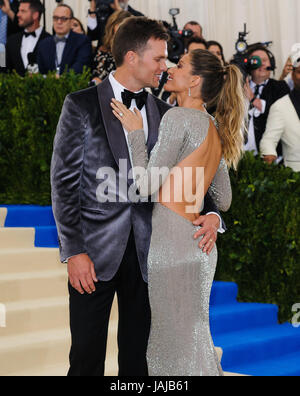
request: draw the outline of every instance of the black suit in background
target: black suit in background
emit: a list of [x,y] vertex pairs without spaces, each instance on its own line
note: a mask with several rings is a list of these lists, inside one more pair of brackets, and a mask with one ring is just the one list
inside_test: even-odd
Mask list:
[[[90,66],[91,61],[92,49],[90,40],[86,35],[80,34],[70,31],[64,50],[60,68],[60,74],[62,74],[66,68],[74,70],[77,73],[82,73],[84,66]],[[56,71],[56,44],[54,40],[54,36],[50,36],[41,42],[38,47],[37,54],[37,60],[40,73],[46,74],[50,71]]]
[[[6,67],[7,71],[11,71],[15,70],[19,75],[24,76],[26,72],[21,54],[21,48],[23,36],[23,32],[20,32],[14,35],[13,35],[8,39],[6,47]],[[37,57],[37,50],[39,43],[43,41],[43,40],[51,35],[43,29],[38,41],[33,52],[35,60]]]
[[267,121],[271,106],[278,100],[289,93],[291,91],[285,81],[279,81],[272,79],[270,79],[264,88],[260,97],[261,99],[266,101],[266,107],[265,112],[258,117],[254,117],[254,129],[256,144],[258,148],[261,140],[266,128]]

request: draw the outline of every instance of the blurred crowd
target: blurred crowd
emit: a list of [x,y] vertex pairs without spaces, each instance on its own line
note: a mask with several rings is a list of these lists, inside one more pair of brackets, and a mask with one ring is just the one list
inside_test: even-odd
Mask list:
[[[77,73],[82,73],[84,67],[91,68],[91,85],[98,85],[116,68],[111,49],[116,31],[124,20],[133,16],[143,16],[140,12],[131,7],[128,0],[113,0],[100,11],[96,0],[91,0],[87,21],[87,31],[84,30],[83,25],[75,16],[70,6],[59,2],[53,13],[53,23],[51,35],[41,25],[41,19],[45,10],[40,0],[0,0],[0,44],[4,44],[6,51],[6,65],[0,71],[8,73],[15,71],[22,77],[27,73],[40,73],[44,75],[52,71],[56,72],[57,79],[64,71],[73,70]],[[248,129],[245,133],[245,150],[254,152],[257,157],[262,157],[266,162],[282,164],[300,172],[300,44],[296,44],[283,69],[279,80],[275,79],[276,59],[266,44],[258,43],[249,47],[243,58],[255,66],[249,68],[245,74],[245,95],[249,102],[248,114],[249,120]],[[198,49],[205,49],[215,54],[225,66],[227,64],[221,43],[203,38],[203,29],[197,21],[188,21],[182,29],[190,33],[182,39],[184,53]],[[176,95],[163,92],[163,78],[159,89],[151,92],[176,107]],[[207,108],[212,115],[215,110]]]

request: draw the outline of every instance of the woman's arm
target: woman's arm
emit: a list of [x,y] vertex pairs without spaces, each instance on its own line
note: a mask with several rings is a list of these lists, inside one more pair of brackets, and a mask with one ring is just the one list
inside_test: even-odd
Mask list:
[[128,132],[128,142],[131,153],[134,176],[136,185],[142,197],[147,197],[157,192],[169,175],[170,171],[177,163],[179,153],[184,141],[184,130],[182,122],[180,120],[181,109],[175,108],[168,111],[163,118],[160,127],[158,140],[151,153],[149,160],[147,150],[143,128],[142,115],[135,109],[135,114],[130,111],[122,104],[119,101],[117,106],[113,107],[115,116],[121,121],[124,127]]

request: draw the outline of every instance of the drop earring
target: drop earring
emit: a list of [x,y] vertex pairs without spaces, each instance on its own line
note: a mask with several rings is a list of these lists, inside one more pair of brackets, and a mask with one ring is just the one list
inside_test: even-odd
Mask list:
[[191,96],[191,88],[189,88],[188,95],[190,98]]

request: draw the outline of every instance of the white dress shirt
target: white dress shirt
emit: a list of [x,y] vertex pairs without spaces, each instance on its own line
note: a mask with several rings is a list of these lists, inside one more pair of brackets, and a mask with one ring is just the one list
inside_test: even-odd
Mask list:
[[[122,98],[121,95],[124,90],[127,89],[118,82],[114,77],[115,72],[111,72],[109,76],[109,80],[113,90],[115,99],[121,102],[122,102]],[[146,106],[145,106],[140,110],[143,120],[143,127],[145,135],[145,140],[147,143],[148,137],[148,123],[146,111]],[[133,98],[130,109],[132,111],[136,108],[137,108],[136,102]],[[128,146],[128,132],[123,128],[126,139]],[[143,91],[141,90],[137,92],[134,93],[138,93]],[[130,149],[129,152],[130,154]]]
[[[28,60],[28,54],[33,52],[36,46],[41,34],[43,30],[43,27],[39,27],[35,32],[36,34],[36,38],[31,35],[27,37],[26,38],[24,34],[23,36],[21,46],[21,55],[25,69],[27,69],[29,63]],[[27,32],[27,30],[24,31]]]
[[[64,51],[65,50],[66,42],[59,42],[57,43],[56,44],[56,57],[55,62],[57,71],[59,72],[60,66],[61,65]],[[68,33],[65,37],[67,40],[68,38],[70,33]]]
[[[256,144],[254,129],[254,118],[258,117],[262,114],[264,114],[266,107],[266,101],[262,99],[260,99],[262,104],[262,111],[261,111],[254,107],[251,109],[249,111],[250,120],[248,130],[248,141],[244,146],[244,150],[247,151],[252,151],[256,156],[258,153],[258,148]],[[261,86],[259,89],[259,93],[257,97],[259,99],[262,94],[262,92],[264,88],[267,84],[269,80],[266,80]],[[250,87],[254,94],[256,87],[257,83],[256,85],[251,79],[250,83]]]

